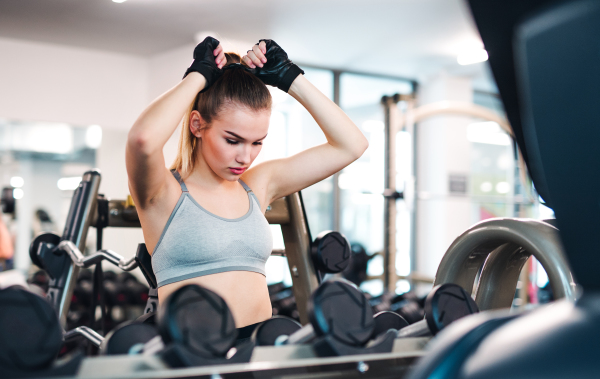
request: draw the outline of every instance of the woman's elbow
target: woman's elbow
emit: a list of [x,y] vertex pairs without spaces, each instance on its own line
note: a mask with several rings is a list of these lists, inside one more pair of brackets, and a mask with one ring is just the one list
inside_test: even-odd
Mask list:
[[360,140],[355,144],[355,148],[353,152],[356,160],[362,156],[369,146],[369,143],[367,139],[363,136],[361,136]]
[[127,145],[129,151],[139,154],[146,155],[150,155],[152,151],[152,142],[151,138],[143,133],[135,132],[133,129],[129,131]]

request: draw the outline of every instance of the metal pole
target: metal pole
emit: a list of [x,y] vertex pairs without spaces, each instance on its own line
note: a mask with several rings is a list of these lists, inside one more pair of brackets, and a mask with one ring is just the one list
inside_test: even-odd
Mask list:
[[[339,185],[339,180],[340,172],[336,172],[332,177],[333,183],[333,207],[332,211],[333,215],[332,222],[332,230],[336,231],[340,231],[340,223],[341,201],[341,195]],[[333,100],[336,105],[340,106],[340,83],[341,71],[333,71]]]
[[384,194],[389,195],[384,197],[384,249],[383,253],[384,259],[384,291],[395,292],[396,280],[397,282],[395,265],[396,251],[396,198],[391,194],[396,193],[396,166],[395,161],[397,125],[398,124],[396,104],[400,96],[396,96],[392,97],[383,96],[382,101],[384,108],[385,125],[384,170]]

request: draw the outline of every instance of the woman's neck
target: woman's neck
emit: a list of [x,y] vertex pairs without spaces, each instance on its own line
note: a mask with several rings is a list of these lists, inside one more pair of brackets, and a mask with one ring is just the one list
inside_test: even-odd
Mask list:
[[186,183],[190,183],[194,186],[210,191],[234,189],[240,185],[235,182],[224,179],[216,174],[210,167],[202,157],[200,153],[199,156],[193,170],[187,178],[185,179]]

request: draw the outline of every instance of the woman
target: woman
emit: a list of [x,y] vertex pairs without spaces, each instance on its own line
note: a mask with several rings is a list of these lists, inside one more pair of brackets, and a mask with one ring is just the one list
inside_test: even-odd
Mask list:
[[[208,37],[194,49],[194,60],[180,83],[151,103],[135,122],[129,133],[126,152],[126,160],[130,190],[136,204],[148,251],[152,252],[152,264],[159,283],[158,293],[160,301],[181,286],[192,283],[208,288],[221,296],[229,306],[242,338],[256,325],[273,316],[264,270],[272,249],[272,236],[264,214],[268,205],[277,199],[305,188],[330,176],[360,157],[368,146],[367,140],[344,112],[318,90],[302,75],[303,71],[289,60],[286,53],[272,40],[262,40],[248,51],[241,61],[239,56],[225,53],[216,38]],[[287,158],[267,161],[250,168],[268,132],[272,98],[265,84],[275,86],[289,93],[309,111],[321,128],[328,142]],[[163,147],[183,117],[183,124],[178,156],[170,171],[164,167]]]

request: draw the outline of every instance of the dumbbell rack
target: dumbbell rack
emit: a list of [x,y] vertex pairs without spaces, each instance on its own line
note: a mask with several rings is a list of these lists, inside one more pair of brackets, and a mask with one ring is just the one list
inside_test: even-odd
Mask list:
[[187,377],[200,378],[248,378],[299,375],[305,377],[318,374],[319,378],[362,377],[360,378],[403,377],[416,360],[425,354],[424,347],[430,338],[406,338],[396,340],[392,353],[358,355],[335,357],[317,357],[310,345],[268,346],[257,346],[249,363],[174,369],[167,367],[158,357],[150,355],[124,356],[105,356],[88,358],[83,361],[78,372],[78,377],[111,378],[117,377],[130,379],[139,378],[183,378]]

